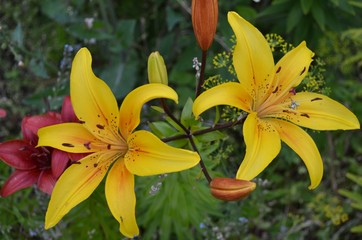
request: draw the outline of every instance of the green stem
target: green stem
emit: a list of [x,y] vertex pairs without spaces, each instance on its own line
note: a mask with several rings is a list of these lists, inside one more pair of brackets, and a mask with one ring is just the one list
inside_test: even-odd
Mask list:
[[[218,124],[211,127],[193,132],[192,135],[195,136],[205,134],[211,132],[228,128],[233,127],[244,122],[245,118],[246,117],[243,117],[237,120],[238,121],[224,123],[222,124]],[[181,135],[171,136],[173,137],[168,137],[161,139],[164,142],[168,142],[172,141],[177,140],[188,138],[189,137],[185,134],[179,134]]]
[[201,94],[202,88],[204,81],[204,77],[206,62],[207,55],[207,51],[202,51],[202,55],[201,68],[200,75],[198,81],[196,92],[196,96],[194,97],[197,97]]
[[205,177],[209,183],[213,180],[212,179],[208,172],[206,167],[204,163],[196,145],[193,139],[193,137],[191,131],[184,126],[172,113],[168,107],[165,101],[165,99],[161,99],[161,105],[163,108],[166,114],[177,124],[182,128],[185,133],[183,136],[189,140],[192,147],[194,151],[198,153],[200,157],[200,161],[199,164]]

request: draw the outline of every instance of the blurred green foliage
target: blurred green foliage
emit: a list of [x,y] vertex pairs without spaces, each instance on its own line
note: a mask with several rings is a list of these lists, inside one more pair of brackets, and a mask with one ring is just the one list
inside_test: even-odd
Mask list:
[[[362,182],[362,177],[360,176],[349,173],[346,174],[346,175],[348,179],[349,179],[355,183],[356,185],[352,191],[345,189],[340,189],[339,192],[342,195],[348,198],[351,202],[351,206],[355,209],[361,211],[362,209],[362,196],[361,192]],[[362,233],[362,224],[358,225],[351,228],[351,232],[360,233]]]
[[[93,66],[97,75],[108,83],[120,101],[133,87],[147,83],[147,59],[150,52],[157,50],[162,54],[167,65],[170,85],[179,93],[180,104],[171,108],[188,127],[194,124],[190,109],[194,92],[196,70],[192,68],[194,56],[200,59],[201,54],[193,35],[190,13],[190,0],[157,0],[123,1],[101,0],[90,1],[78,0],[30,0],[18,1],[1,1],[0,15],[0,107],[8,111],[6,119],[0,119],[0,141],[19,137],[21,118],[28,114],[39,114],[47,110],[58,110],[62,97],[69,92],[69,73],[73,56],[80,47],[87,46],[93,54]],[[298,156],[285,146],[278,158],[257,178],[257,190],[243,201],[226,203],[213,199],[209,193],[207,183],[198,167],[185,172],[137,179],[137,216],[143,239],[357,239],[361,236],[349,231],[362,221],[361,209],[352,209],[350,202],[353,198],[339,196],[338,189],[347,189],[352,193],[358,188],[357,183],[345,178],[346,171],[361,177],[362,171],[362,131],[319,133],[310,131],[318,146],[325,162],[325,175],[321,186],[315,191],[308,191],[308,175]],[[231,49],[234,43],[229,40],[233,34],[226,20],[227,11],[236,11],[256,25],[264,33],[276,33],[295,46],[305,39],[308,45],[316,54],[315,78],[309,78],[310,82],[324,83],[317,89],[327,89],[331,96],[349,107],[361,121],[362,111],[362,18],[362,4],[357,0],[259,0],[219,1],[219,22],[216,38],[208,55],[206,76],[233,80],[233,68],[226,67],[215,69],[212,63],[215,58],[221,63],[230,55],[218,55]],[[101,184],[94,195],[70,212],[57,226],[47,231],[42,229],[48,198],[35,189],[26,189],[0,201],[0,235],[5,239],[119,239],[118,225],[107,209]],[[196,143],[203,153],[203,157],[213,176],[233,177],[244,154],[241,126],[195,138]],[[160,122],[160,111],[144,109],[142,122],[161,138],[177,135],[180,131],[170,118]],[[4,164],[0,164],[0,186],[13,171]],[[225,117],[217,111],[210,125]],[[169,144],[187,147],[187,141],[179,140]],[[316,87],[306,81],[304,87]],[[235,119],[239,114],[234,114],[228,119]],[[195,127],[194,131],[202,129],[201,125]],[[228,109],[225,113],[232,114],[233,110]]]

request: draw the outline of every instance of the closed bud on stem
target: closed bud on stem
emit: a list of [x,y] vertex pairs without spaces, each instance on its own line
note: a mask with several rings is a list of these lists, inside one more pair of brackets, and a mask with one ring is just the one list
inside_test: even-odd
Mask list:
[[215,198],[226,201],[234,201],[242,199],[248,196],[256,187],[256,183],[250,181],[228,178],[215,178],[211,181],[210,185],[211,193]]
[[168,85],[168,78],[166,66],[163,57],[157,51],[152,53],[151,53],[148,59],[148,75],[149,83],[161,83],[167,85]]
[[218,0],[192,0],[192,22],[195,35],[199,45],[202,50],[205,51],[211,46],[216,30],[218,19]]

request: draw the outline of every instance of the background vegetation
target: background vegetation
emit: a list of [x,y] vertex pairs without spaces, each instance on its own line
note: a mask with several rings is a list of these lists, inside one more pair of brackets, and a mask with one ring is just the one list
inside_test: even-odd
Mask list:
[[[0,0],[0,108],[7,110],[7,117],[0,119],[0,142],[20,137],[20,120],[26,115],[36,115],[48,110],[59,110],[62,98],[69,93],[69,72],[72,59],[77,49],[85,45],[93,54],[93,66],[97,74],[108,83],[120,101],[134,87],[147,83],[147,58],[151,51],[157,50],[163,55],[168,68],[170,85],[180,94],[180,105],[173,110],[180,114],[188,98],[194,96],[195,71],[192,67],[192,58],[202,56],[192,31],[189,0],[125,0],[121,1],[103,0],[40,0],[7,1]],[[324,178],[321,185],[314,191],[308,191],[308,175],[298,156],[285,146],[276,160],[256,179],[257,188],[253,194],[243,201],[225,203],[212,198],[199,167],[180,173],[137,179],[137,216],[144,239],[360,239],[362,216],[362,191],[360,178],[362,174],[362,135],[360,131],[310,132],[317,143],[325,163]],[[253,23],[264,33],[277,33],[294,46],[304,39],[320,60],[318,66],[321,82],[315,90],[327,91],[331,97],[348,106],[362,120],[362,3],[357,0],[235,0],[223,1],[219,0],[219,21],[217,35],[209,53],[206,75],[211,76],[221,72],[213,67],[212,58],[220,52],[228,51],[231,46],[232,31],[227,22],[226,13],[232,9]],[[0,236],[5,239],[119,239],[118,224],[109,213],[104,197],[104,189],[100,187],[89,199],[71,211],[55,228],[45,231],[43,225],[48,197],[34,188],[20,191],[9,197],[0,199]],[[212,170],[212,175],[233,177],[244,153],[240,126],[213,136],[213,142],[200,140],[198,144],[204,149],[206,163]],[[5,181],[13,169],[0,162],[0,186]],[[143,115],[145,124],[151,119],[160,120],[160,114],[148,108]],[[155,124],[149,126],[155,130],[160,129]],[[187,118],[187,107],[183,112]]]

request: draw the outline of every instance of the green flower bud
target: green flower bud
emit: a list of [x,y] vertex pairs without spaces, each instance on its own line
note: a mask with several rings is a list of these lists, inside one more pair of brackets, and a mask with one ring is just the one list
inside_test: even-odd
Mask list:
[[168,78],[166,66],[163,57],[157,51],[152,53],[151,53],[148,59],[148,75],[149,83],[161,83],[167,85],[168,85]]

